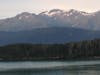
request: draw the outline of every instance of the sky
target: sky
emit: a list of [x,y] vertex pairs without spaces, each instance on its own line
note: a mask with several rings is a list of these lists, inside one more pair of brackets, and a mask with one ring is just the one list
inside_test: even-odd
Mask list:
[[0,0],[0,19],[14,16],[17,14],[21,13],[22,12],[38,13],[39,13],[43,11],[54,9],[63,9],[67,11],[67,10],[72,9],[81,10],[79,11],[94,12],[100,10],[100,0]]

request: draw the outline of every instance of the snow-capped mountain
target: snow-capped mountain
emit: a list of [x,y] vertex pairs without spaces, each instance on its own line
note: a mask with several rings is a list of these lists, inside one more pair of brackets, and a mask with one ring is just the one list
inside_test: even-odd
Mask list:
[[47,11],[43,13],[40,14],[43,15],[50,17],[50,19],[51,17],[53,21],[57,23],[56,26],[65,26],[79,28],[85,29],[96,30],[100,30],[100,12],[98,11],[93,13],[89,13],[81,11],[79,11],[72,9],[68,11],[66,11],[58,9],[52,9],[54,10]]
[[89,13],[81,11],[79,11],[72,9],[68,11],[66,11],[58,9],[53,9],[53,10],[41,12],[42,13],[36,14],[32,13],[24,12],[15,16],[11,18],[3,19],[0,20],[0,45],[4,45],[20,43],[27,43],[42,44],[46,44],[63,43],[77,41],[88,40],[98,38],[100,38],[100,31],[93,31],[96,30],[100,30],[100,11],[95,12],[93,13]]
[[95,12],[93,13],[89,13],[81,11],[79,11],[72,9],[68,11],[58,9],[54,9],[49,11],[44,11],[38,14],[39,15],[32,13],[24,12],[15,16],[15,17],[4,19],[0,20],[0,31],[15,31],[30,30],[35,28],[39,28],[54,27],[68,27],[79,28],[93,30],[100,30],[100,11]]

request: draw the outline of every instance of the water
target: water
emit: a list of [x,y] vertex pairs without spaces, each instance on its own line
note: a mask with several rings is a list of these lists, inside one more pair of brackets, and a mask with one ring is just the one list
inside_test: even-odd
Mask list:
[[0,62],[0,75],[100,75],[100,61],[77,61],[73,62],[69,61],[71,62],[63,61],[65,62],[57,61],[41,61],[29,62],[25,61],[27,62]]

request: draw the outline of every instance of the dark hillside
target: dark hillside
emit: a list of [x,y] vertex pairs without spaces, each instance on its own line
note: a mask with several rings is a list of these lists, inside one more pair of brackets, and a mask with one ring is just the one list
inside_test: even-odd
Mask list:
[[26,60],[80,60],[95,59],[100,59],[100,40],[92,40],[90,41],[84,41],[75,43],[59,44],[51,44],[53,45],[49,44],[19,44],[11,45],[0,47],[0,59],[3,60],[21,60],[19,61]]

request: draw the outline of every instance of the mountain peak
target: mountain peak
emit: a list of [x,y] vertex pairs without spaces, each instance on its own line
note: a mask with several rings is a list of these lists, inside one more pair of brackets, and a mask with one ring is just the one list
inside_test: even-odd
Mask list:
[[23,13],[16,15],[16,16],[19,20],[24,19],[26,19],[32,16],[32,14],[27,12],[23,12]]
[[32,15],[32,14],[28,12],[24,12],[20,14],[17,15],[21,16]]
[[57,9],[53,9],[49,11],[45,11],[39,14],[43,15],[52,16],[65,12],[63,10]]
[[81,15],[86,16],[91,14],[83,11],[79,11],[74,9],[70,9],[67,13],[70,15]]
[[78,11],[74,9],[70,9],[69,12],[74,12],[72,13],[78,12]]
[[57,9],[53,9],[48,12],[49,14],[54,13],[62,13],[63,11],[64,10]]

